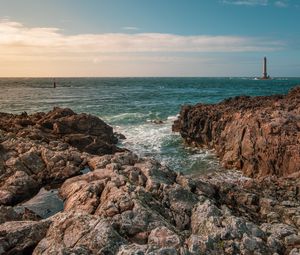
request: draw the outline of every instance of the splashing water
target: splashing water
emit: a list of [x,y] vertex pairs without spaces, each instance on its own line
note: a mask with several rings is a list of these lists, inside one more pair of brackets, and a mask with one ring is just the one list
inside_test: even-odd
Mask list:
[[[120,141],[120,146],[126,147],[141,156],[148,156],[153,157],[176,171],[187,173],[202,173],[215,170],[219,168],[218,160],[211,151],[198,150],[185,147],[179,134],[172,133],[171,128],[172,124],[180,110],[181,105],[201,103],[216,103],[226,98],[241,95],[265,95],[285,93],[291,88],[300,83],[300,78],[281,78],[264,81],[247,78],[62,78],[56,79],[57,87],[53,89],[52,79],[39,78],[0,79],[0,111],[18,113],[25,111],[29,113],[40,111],[49,111],[55,106],[68,107],[77,112],[87,112],[98,116],[114,127],[115,131],[125,135],[128,139]],[[160,125],[155,122],[163,121]]]

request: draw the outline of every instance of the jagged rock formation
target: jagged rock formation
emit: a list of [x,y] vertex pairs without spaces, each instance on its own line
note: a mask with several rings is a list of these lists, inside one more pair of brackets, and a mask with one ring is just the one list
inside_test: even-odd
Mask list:
[[20,115],[14,115],[0,112],[0,205],[13,205],[21,201],[30,197],[40,189],[43,185],[60,182],[74,175],[78,175],[86,163],[84,152],[100,155],[109,154],[122,150],[115,146],[117,139],[113,134],[113,129],[97,117],[85,114],[77,114],[69,109],[54,108],[54,110],[47,113],[39,113],[31,115],[24,113]]
[[55,107],[52,111],[45,113],[40,112],[29,116],[26,112],[20,115],[16,115],[4,113],[0,113],[0,130],[12,133],[17,137],[25,137],[36,141],[49,142],[58,140],[65,142],[81,151],[99,155],[114,153],[119,150],[115,145],[118,139],[114,136],[112,128],[100,119],[94,116],[85,113],[79,114],[74,113],[71,109]]
[[288,95],[282,95],[262,97],[239,97],[228,99],[218,104],[212,105],[198,104],[194,106],[184,106],[181,110],[179,119],[173,124],[173,130],[179,132],[182,136],[187,144],[214,149],[225,167],[241,169],[245,175],[253,177],[262,177],[272,175],[280,176],[299,175],[300,169],[300,86],[290,91]]
[[[152,159],[138,157],[131,152],[127,151],[96,155],[71,146],[65,139],[65,135],[56,133],[55,125],[46,124],[47,132],[38,127],[40,134],[45,132],[45,138],[35,140],[27,135],[23,137],[18,136],[32,127],[19,128],[17,132],[3,131],[1,143],[1,203],[6,205],[0,206],[0,254],[116,254],[121,255],[138,254],[159,255],[170,254],[194,255],[203,254],[299,254],[300,250],[300,209],[299,195],[300,181],[296,179],[271,178],[260,181],[239,176],[234,172],[217,172],[208,176],[188,177],[175,172]],[[53,180],[65,181],[59,188],[59,193],[64,202],[64,210],[44,220],[26,208],[26,203],[14,205],[18,202],[31,197],[36,193],[31,191],[45,185]],[[75,130],[73,125],[63,124],[65,130]],[[90,172],[80,173],[81,167],[89,167]],[[50,161],[44,158],[51,150]],[[30,204],[34,203],[35,199],[31,199]]]

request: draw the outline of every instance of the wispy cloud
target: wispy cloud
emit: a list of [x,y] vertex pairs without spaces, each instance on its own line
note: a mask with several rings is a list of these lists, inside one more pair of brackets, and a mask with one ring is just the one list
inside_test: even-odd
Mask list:
[[227,4],[239,5],[254,6],[258,6],[256,5],[262,6],[266,6],[270,3],[269,2],[268,0],[222,0],[222,3]]
[[272,0],[274,1],[266,0],[221,0],[221,3],[226,4],[232,5],[249,6],[273,6],[281,8],[285,8],[289,6],[289,0],[277,0],[279,1]]
[[276,6],[280,8],[285,8],[289,6],[287,5],[289,5],[287,1],[277,1],[273,4]]
[[135,31],[139,30],[139,28],[134,26],[126,26],[121,28],[124,30],[128,30]]

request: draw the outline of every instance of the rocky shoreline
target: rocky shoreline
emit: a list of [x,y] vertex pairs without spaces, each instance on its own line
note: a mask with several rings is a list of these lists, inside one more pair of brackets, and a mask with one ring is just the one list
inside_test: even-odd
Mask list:
[[172,127],[173,131],[179,132],[188,145],[211,148],[215,150],[221,161],[224,167],[241,169],[245,175],[256,178],[274,175],[278,177],[299,176],[300,170],[300,101],[300,87],[296,87],[286,95],[251,97],[242,96],[228,99],[216,105],[212,105],[198,104],[194,106],[186,106],[182,107],[179,118]]
[[[17,115],[0,113],[0,254],[116,254],[120,255],[139,254],[284,254],[296,255],[300,253],[300,203],[299,198],[300,180],[296,176],[300,160],[293,154],[293,163],[289,163],[289,167],[266,171],[259,168],[266,163],[259,163],[257,172],[255,167],[241,168],[246,175],[265,178],[254,178],[243,177],[234,171],[215,172],[204,176],[185,176],[172,170],[149,158],[139,158],[133,153],[117,147],[117,138],[112,128],[95,116],[75,113],[69,109],[55,108],[48,113],[25,114]],[[229,130],[225,125],[231,125],[229,120],[223,123],[222,119],[231,117],[229,110],[243,100],[240,109],[245,108],[242,115],[247,117],[247,124],[252,125],[250,112],[253,107],[253,117],[261,110],[258,102],[256,109],[248,102],[248,110],[244,107],[245,101],[254,102],[259,101],[249,98],[227,100],[223,106],[200,106],[183,108],[180,118],[175,124],[175,130],[180,131],[187,142],[215,148],[224,164],[224,158],[213,141],[219,141],[217,129]],[[270,97],[262,100],[270,103],[279,100],[284,111],[289,110],[289,117],[278,110],[274,116],[283,116],[285,124],[275,133],[277,138],[287,137],[286,149],[292,154],[300,145],[288,136],[295,131],[294,124],[299,124],[299,88],[288,94],[289,100],[283,97]],[[220,116],[216,109],[226,107],[228,115]],[[54,199],[61,199],[62,207],[49,205],[61,203]],[[231,166],[238,167],[237,161],[232,161]],[[199,113],[197,130],[195,117]],[[293,137],[299,138],[298,130]],[[249,174],[250,169],[254,169],[253,174]],[[292,166],[297,167],[292,172]],[[268,124],[264,122],[261,127]],[[265,112],[271,112],[271,108]]]

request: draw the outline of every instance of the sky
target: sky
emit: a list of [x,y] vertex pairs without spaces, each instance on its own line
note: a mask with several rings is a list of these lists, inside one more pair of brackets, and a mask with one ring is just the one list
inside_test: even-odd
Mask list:
[[228,76],[260,76],[262,72],[262,60],[265,55],[268,59],[268,73],[274,77],[300,77],[300,0],[294,0],[97,0],[0,0],[0,56],[1,62],[0,77],[136,77],[145,76],[150,77],[190,76],[195,77]]

